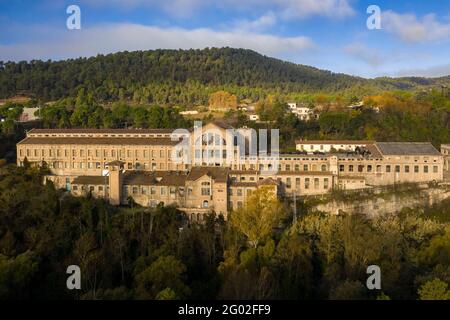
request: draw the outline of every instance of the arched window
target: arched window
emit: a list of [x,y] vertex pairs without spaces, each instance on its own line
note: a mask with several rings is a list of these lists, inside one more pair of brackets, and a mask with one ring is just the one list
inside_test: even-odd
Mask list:
[[203,201],[202,207],[204,208],[208,208],[209,207],[209,203],[206,199],[205,201]]

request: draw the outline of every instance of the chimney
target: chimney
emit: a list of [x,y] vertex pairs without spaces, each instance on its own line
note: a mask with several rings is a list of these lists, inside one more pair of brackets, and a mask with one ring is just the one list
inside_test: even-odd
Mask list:
[[117,161],[116,161],[109,164],[110,173],[109,174],[109,200],[110,204],[115,205],[120,205],[121,203],[122,194],[123,180],[123,173],[121,167],[122,164]]

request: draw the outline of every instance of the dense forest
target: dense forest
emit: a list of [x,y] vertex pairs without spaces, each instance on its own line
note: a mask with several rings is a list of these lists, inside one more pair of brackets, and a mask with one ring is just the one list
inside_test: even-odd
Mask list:
[[[332,216],[312,211],[309,200],[298,200],[298,219],[294,222],[292,202],[272,197],[264,188],[253,193],[243,209],[230,213],[227,223],[222,216],[208,215],[204,224],[189,221],[174,207],[142,208],[130,201],[129,206],[113,207],[103,200],[89,196],[76,198],[41,181],[46,169],[15,167],[15,143],[23,138],[26,127],[17,121],[24,107],[39,107],[40,126],[47,128],[191,128],[194,118],[187,119],[178,114],[181,109],[199,104],[220,107],[232,105],[229,111],[223,114],[224,120],[236,127],[280,128],[280,146],[287,152],[295,150],[294,139],[366,139],[382,141],[430,141],[437,147],[450,141],[450,94],[441,88],[450,78],[433,79],[415,78],[367,80],[276,60],[247,50],[225,48],[181,51],[165,50],[128,52],[64,61],[0,62],[0,97],[5,98],[20,94],[34,98],[27,102],[7,102],[0,106],[0,286],[0,299],[348,299],[450,299],[450,221],[448,216],[449,200],[431,207],[404,211],[396,215],[367,219],[362,215],[346,215]],[[305,123],[288,111],[288,101],[295,101],[310,107],[320,107],[320,118]],[[380,265],[382,272],[382,290],[370,291],[365,287],[367,265]],[[74,263],[82,269],[82,290],[70,291],[66,289],[66,268]],[[234,107],[246,99],[254,103],[262,123],[250,122],[247,114]],[[348,109],[347,104],[364,101],[364,108]],[[212,121],[213,114],[199,115],[199,120]]]
[[384,78],[370,80],[322,70],[307,66],[295,64],[264,56],[250,50],[227,48],[212,48],[200,50],[164,50],[123,52],[93,57],[58,61],[0,62],[0,98],[6,98],[17,95],[24,95],[47,101],[68,97],[75,97],[82,88],[93,94],[94,98],[99,101],[133,100],[134,102],[164,105],[191,105],[206,104],[211,93],[220,90],[225,90],[236,94],[239,100],[246,99],[258,100],[272,94],[289,96],[304,92],[335,92],[360,95],[395,89],[409,90],[439,86],[450,82],[449,78],[434,79],[416,78],[402,78],[398,79]]
[[[320,113],[319,119],[305,122],[298,119],[294,114],[290,113],[284,100],[279,97],[270,97],[257,102],[256,111],[265,123],[250,122],[247,114],[233,108],[223,114],[224,120],[236,128],[244,126],[256,128],[280,129],[280,144],[283,152],[295,152],[295,140],[300,138],[313,139],[344,139],[390,141],[430,141],[439,149],[441,144],[450,142],[450,95],[437,91],[415,93],[402,91],[395,91],[372,96],[366,96],[364,100],[366,107],[359,110],[348,109],[344,105],[338,106],[334,98],[324,99],[324,94],[319,95],[324,108]],[[170,108],[147,104],[132,104],[122,101],[113,102],[105,105],[95,100],[92,94],[81,89],[75,98],[68,97],[43,106],[39,110],[41,120],[39,125],[46,128],[188,128],[193,126],[193,120],[200,120],[206,123],[214,119],[211,114],[188,119],[180,115],[177,107]],[[3,143],[0,148],[0,158],[5,156],[7,150],[14,150],[14,143],[23,137],[24,133],[16,121],[24,107],[40,106],[36,99],[25,103],[7,103],[0,107],[0,118],[5,119],[0,124],[0,139]],[[12,153],[8,158],[13,161],[15,157]]]
[[[130,203],[129,207],[112,207],[104,201],[90,197],[76,198],[55,189],[51,183],[42,184],[42,172],[35,168],[19,167],[1,162],[0,167],[0,299],[265,299],[450,299],[448,284],[450,280],[450,221],[448,215],[449,200],[422,210],[406,210],[398,215],[391,215],[369,220],[357,215],[330,216],[311,211],[307,202],[298,203],[298,220],[294,223],[290,204],[277,200],[268,190],[261,189],[251,195],[245,208],[231,213],[227,224],[222,217],[208,216],[204,224],[188,223],[182,213],[172,207],[142,208]],[[382,290],[366,289],[367,265],[380,265],[382,278]],[[66,270],[69,265],[78,265],[81,269],[81,290],[68,291],[66,287]]]

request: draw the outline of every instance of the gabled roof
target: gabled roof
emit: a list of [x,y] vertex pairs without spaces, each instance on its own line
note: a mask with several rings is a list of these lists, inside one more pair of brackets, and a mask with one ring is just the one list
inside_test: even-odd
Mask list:
[[175,145],[179,143],[179,141],[172,141],[171,138],[136,138],[100,137],[96,138],[90,137],[28,137],[18,143],[19,145],[28,144],[26,145],[33,144],[68,145],[162,145],[171,146]]
[[296,144],[325,144],[329,145],[333,144],[348,145],[364,145],[373,144],[374,142],[375,141],[365,140],[295,140]]
[[266,178],[266,179],[258,181],[258,185],[279,185],[279,182],[271,178]]
[[227,182],[228,180],[228,176],[230,169],[226,167],[210,167],[205,166],[201,167],[193,167],[191,171],[190,171],[188,175],[187,180],[192,181],[198,180],[200,178],[206,175],[210,177],[217,182]]
[[176,171],[154,171],[150,172],[146,171],[125,171],[123,178],[123,185],[133,185],[164,186],[184,186],[188,174],[182,172]]
[[168,134],[172,133],[175,129],[122,129],[124,128],[116,129],[118,128],[112,129],[99,129],[85,128],[63,129],[46,129],[34,128],[30,130],[29,129],[28,133],[37,134],[62,134],[60,133],[67,134],[159,134]]
[[382,155],[421,155],[440,156],[442,155],[431,143],[427,142],[377,142],[376,145]]
[[72,184],[79,185],[107,185],[109,182],[109,177],[105,176],[79,176],[73,180]]

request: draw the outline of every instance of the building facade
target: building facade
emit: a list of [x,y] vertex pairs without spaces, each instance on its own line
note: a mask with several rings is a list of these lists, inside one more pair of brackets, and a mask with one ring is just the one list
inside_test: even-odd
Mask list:
[[[149,129],[34,129],[28,132],[26,138],[17,144],[17,165],[46,166],[50,172],[46,179],[76,195],[89,194],[105,198],[115,205],[125,204],[131,199],[142,206],[175,205],[194,219],[198,220],[206,213],[212,211],[225,216],[229,211],[243,206],[253,191],[263,186],[273,188],[278,195],[289,197],[294,195],[305,196],[325,194],[334,189],[361,189],[393,184],[430,182],[443,180],[444,156],[429,143],[391,143],[367,141],[314,143],[319,152],[307,147],[294,154],[279,154],[277,149],[267,150],[258,142],[262,138],[248,128],[235,129],[216,121],[204,126],[178,130]],[[276,144],[271,140],[271,148]]]

